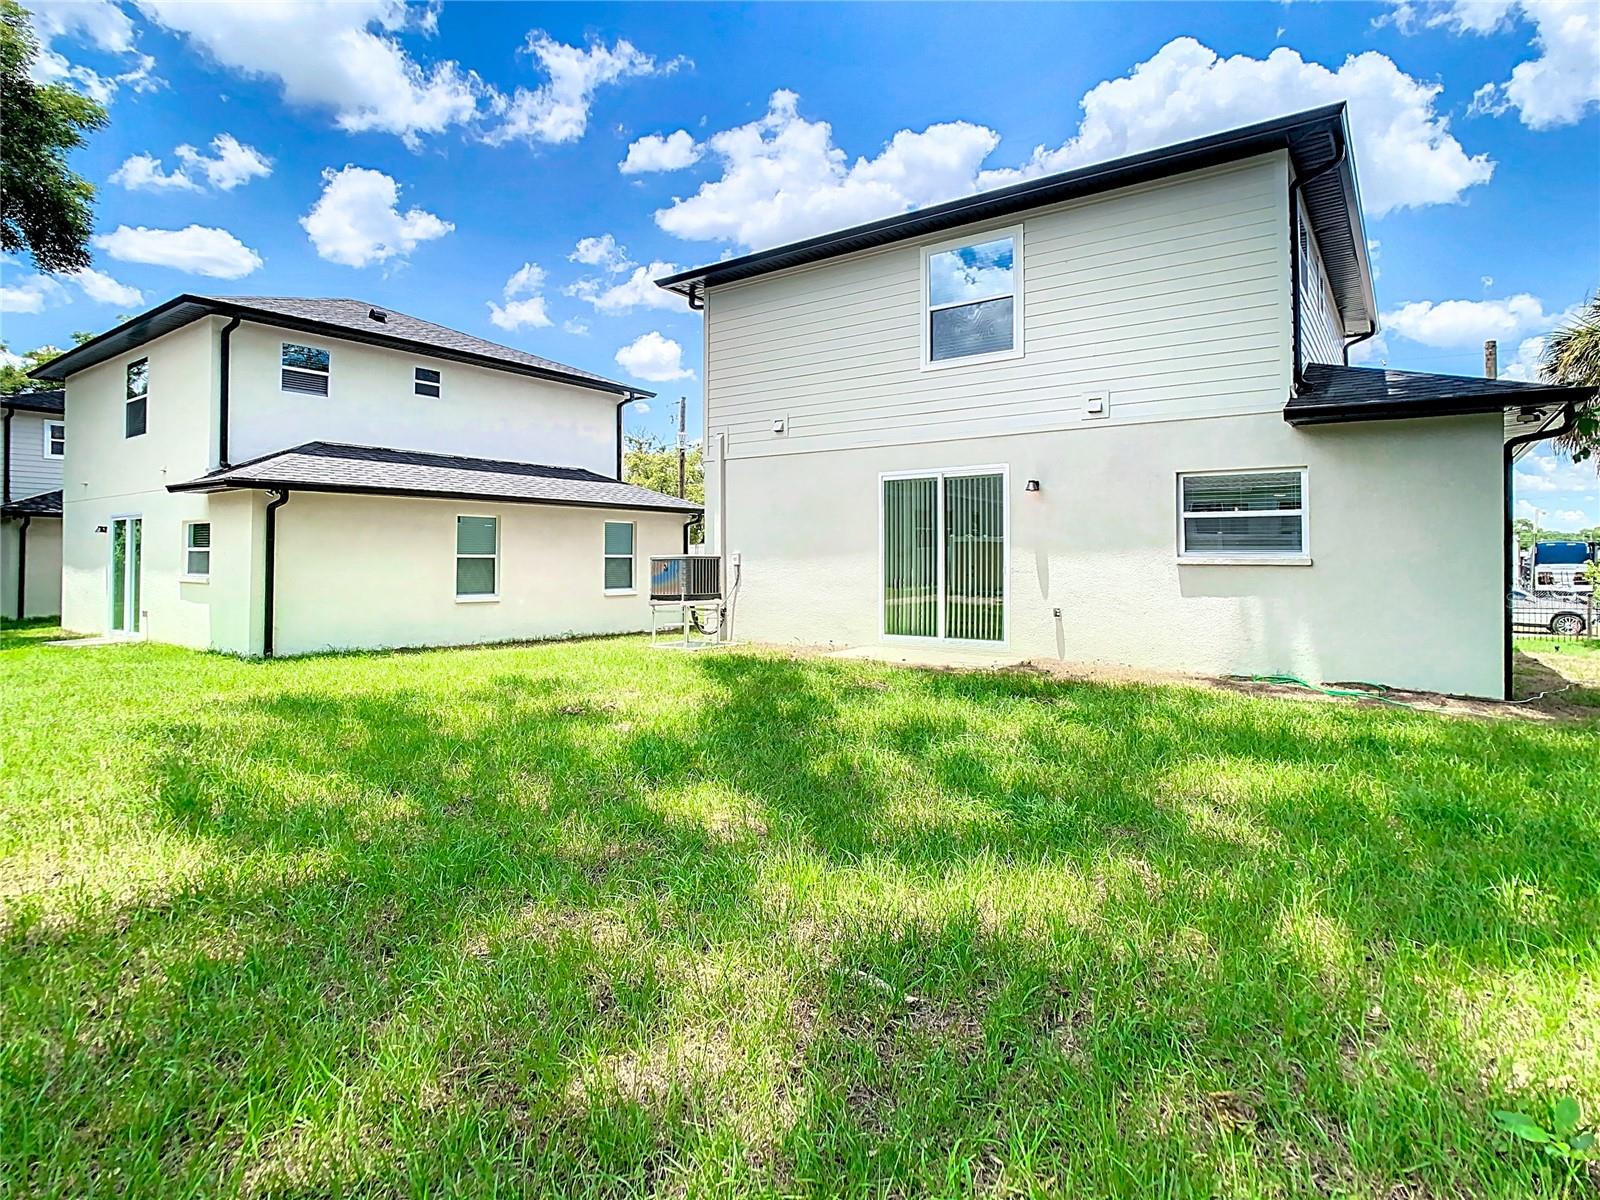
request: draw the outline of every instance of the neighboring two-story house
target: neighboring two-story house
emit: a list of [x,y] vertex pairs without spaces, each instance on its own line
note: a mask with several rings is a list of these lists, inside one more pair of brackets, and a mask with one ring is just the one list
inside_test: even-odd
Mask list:
[[1455,693],[1500,696],[1507,688],[1508,437],[1546,437],[1586,395],[1566,389],[1348,367],[1348,347],[1376,333],[1378,313],[1343,105],[1043,178],[660,279],[705,312],[708,540],[738,561],[737,636],[775,643],[976,647],[1017,656],[1211,673],[1289,672],[1320,680],[1362,680]]
[[182,295],[38,368],[36,376],[65,381],[69,430],[64,461],[61,614],[66,629],[248,654],[469,643],[643,629],[649,625],[648,555],[680,553],[697,505],[620,482],[623,405],[651,393],[357,300]]
[[60,612],[61,590],[62,464],[65,452],[66,428],[63,391],[53,390],[0,396],[0,525],[0,618],[11,619],[53,616]]

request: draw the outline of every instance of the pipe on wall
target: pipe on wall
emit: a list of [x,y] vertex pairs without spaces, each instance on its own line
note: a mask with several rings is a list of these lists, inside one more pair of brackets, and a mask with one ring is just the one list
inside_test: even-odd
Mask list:
[[231,336],[243,319],[235,314],[221,332],[219,362],[219,418],[218,422],[219,440],[218,468],[230,466],[230,392],[231,372],[230,368]]
[[620,483],[623,478],[624,451],[623,447],[624,441],[623,408],[639,397],[631,393],[616,404],[616,456],[615,477]]
[[26,618],[25,600],[26,595],[27,545],[27,536],[31,519],[31,515],[23,515],[19,524],[17,565],[18,575],[16,589],[16,620],[20,622]]
[[265,551],[263,617],[263,658],[272,658],[274,653],[275,583],[276,535],[276,510],[288,502],[290,495],[288,488],[269,492],[273,498],[268,502],[265,512]]
[[3,457],[3,464],[0,468],[3,477],[0,481],[0,504],[9,504],[11,500],[11,462],[12,458],[11,441],[11,425],[15,410],[6,406],[3,415],[3,435],[0,435],[0,457]]

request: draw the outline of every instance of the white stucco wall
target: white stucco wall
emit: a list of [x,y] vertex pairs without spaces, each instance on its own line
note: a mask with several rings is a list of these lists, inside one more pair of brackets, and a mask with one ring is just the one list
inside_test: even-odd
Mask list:
[[[1009,653],[1020,656],[1207,673],[1293,672],[1316,680],[1360,680],[1455,693],[1498,696],[1501,688],[1501,421],[1497,416],[1292,429],[1275,413],[1083,429],[1066,432],[727,461],[728,551],[743,558],[735,637],[766,642],[847,645],[879,644],[879,473],[1002,464],[1009,468]],[[1178,471],[1307,467],[1309,566],[1201,566],[1176,562]],[[1023,491],[1028,479],[1040,480],[1040,492]]]
[[[314,440],[579,467],[613,477],[616,465],[616,397],[607,393],[361,344],[245,322],[231,335],[230,458],[234,463]],[[281,348],[284,341],[310,345],[330,351],[329,396],[323,397],[284,392],[281,388]],[[442,396],[424,397],[414,394],[414,369],[420,365],[441,372]]]
[[[25,609],[21,616],[26,618],[58,615],[61,610],[61,519],[35,517],[28,523],[26,564]],[[9,620],[17,617],[17,576],[19,564],[20,520],[7,518],[0,525],[0,615]]]
[[[84,633],[106,633],[109,625],[109,534],[101,531],[114,516],[140,516],[143,521],[142,607],[145,637],[199,648],[211,645],[210,616],[206,590],[180,583],[183,520],[206,518],[207,498],[166,492],[167,484],[195,478],[215,465],[216,318],[183,327],[128,354],[76,373],[68,381],[68,445],[64,461],[62,619],[65,628]],[[146,434],[125,438],[124,414],[126,365],[144,356],[150,361]]]
[[47,456],[45,434],[46,423],[62,423],[63,416],[17,411],[12,414],[10,428],[11,499],[18,500],[58,489],[62,486],[62,458]]
[[[290,655],[324,650],[458,644],[644,630],[649,627],[648,556],[681,553],[684,518],[679,515],[521,504],[296,493],[277,513],[276,653]],[[455,596],[456,515],[488,515],[500,518],[500,599],[459,603]],[[603,525],[607,520],[635,521],[635,595],[607,595],[603,583]]]

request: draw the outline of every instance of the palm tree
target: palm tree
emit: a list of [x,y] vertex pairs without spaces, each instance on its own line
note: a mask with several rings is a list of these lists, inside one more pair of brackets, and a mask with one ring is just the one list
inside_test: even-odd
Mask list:
[[[1547,382],[1560,385],[1600,389],[1600,292],[1569,323],[1550,335],[1546,341],[1541,361],[1541,374]],[[1576,427],[1557,441],[1576,463],[1596,455],[1600,450],[1600,403],[1592,401],[1579,410]],[[1595,460],[1600,467],[1600,456]]]

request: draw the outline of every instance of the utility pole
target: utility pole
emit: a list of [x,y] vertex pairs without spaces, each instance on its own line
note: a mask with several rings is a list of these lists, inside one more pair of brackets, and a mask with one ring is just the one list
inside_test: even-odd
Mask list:
[[678,414],[677,448],[678,462],[678,487],[677,494],[680,499],[685,498],[686,492],[686,396],[680,395]]

